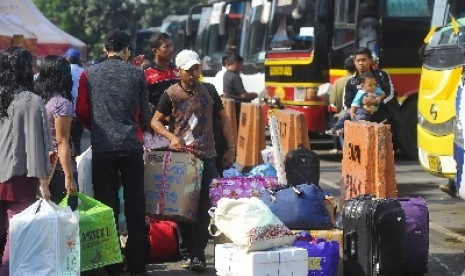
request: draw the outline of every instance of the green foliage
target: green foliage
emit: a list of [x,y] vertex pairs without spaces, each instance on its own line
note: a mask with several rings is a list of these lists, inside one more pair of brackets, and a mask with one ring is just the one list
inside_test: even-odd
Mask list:
[[154,26],[160,26],[163,19],[172,14],[187,14],[190,7],[198,3],[206,2],[206,0],[95,0],[33,0],[34,3],[48,19],[54,23],[66,32],[78,38],[87,44],[88,48],[88,60],[94,59],[98,57],[102,54],[102,42],[106,33],[113,29],[118,28],[126,31],[133,36],[138,28],[144,28]]

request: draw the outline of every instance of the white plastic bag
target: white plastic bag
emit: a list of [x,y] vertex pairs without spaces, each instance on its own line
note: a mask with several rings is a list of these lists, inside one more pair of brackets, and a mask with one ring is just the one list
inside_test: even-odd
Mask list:
[[247,252],[251,251],[266,250],[274,247],[290,246],[296,238],[292,233],[271,211],[260,199],[253,197],[251,198],[243,198],[237,199],[221,198],[218,202],[216,208],[210,209],[210,213],[213,218],[212,222],[220,232],[211,235],[217,236],[222,232],[233,242]]
[[9,223],[10,246],[10,275],[21,276],[63,276],[80,275],[80,251],[78,214],[73,212],[69,207],[60,207],[49,201],[42,200],[38,200],[22,212],[13,216]]
[[81,155],[77,157],[78,180],[79,190],[80,192],[85,194],[91,197],[94,197],[94,194],[92,180],[92,150],[90,146],[88,149],[84,151]]

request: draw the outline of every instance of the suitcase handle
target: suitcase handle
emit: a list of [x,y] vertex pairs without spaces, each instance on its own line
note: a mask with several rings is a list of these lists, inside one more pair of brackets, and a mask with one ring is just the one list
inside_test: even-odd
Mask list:
[[344,235],[343,248],[344,254],[350,258],[354,258],[356,257],[357,249],[357,235],[356,231],[352,231]]

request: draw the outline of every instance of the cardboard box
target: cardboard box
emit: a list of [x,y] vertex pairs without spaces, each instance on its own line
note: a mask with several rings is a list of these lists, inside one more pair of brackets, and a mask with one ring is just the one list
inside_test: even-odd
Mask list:
[[252,167],[263,163],[261,155],[261,150],[265,149],[266,144],[265,137],[265,131],[264,120],[260,105],[249,103],[242,103],[239,126],[237,144],[237,152],[236,163],[238,168],[241,169],[244,167]]
[[223,106],[230,120],[232,130],[234,137],[234,142],[236,145],[237,141],[238,130],[237,123],[236,111],[235,100],[233,99],[228,99],[223,97],[221,98],[222,100]]
[[261,251],[255,251],[246,253],[236,245],[231,243],[217,244],[215,247],[215,267],[217,275],[226,276],[274,276],[283,275],[306,276],[308,272],[307,264],[308,260],[308,254],[306,249],[294,247],[278,248],[273,250]]
[[346,199],[353,198],[361,194],[373,194],[377,197],[382,198],[393,198],[397,197],[397,185],[395,176],[394,157],[392,140],[392,136],[389,125],[386,125],[364,121],[354,122],[350,121],[346,121],[344,127],[344,141],[342,167],[341,186],[341,200]]
[[288,152],[297,149],[300,144],[302,144],[303,148],[310,149],[310,144],[309,139],[306,119],[303,113],[298,111],[282,109],[276,111],[276,115],[278,122],[280,137],[280,146],[282,158],[281,160],[285,160],[285,157]]
[[[196,221],[203,167],[203,162],[189,153],[181,152],[159,151],[149,151],[146,156],[145,165],[144,180],[146,213],[156,215],[160,217],[184,221],[192,222]],[[164,178],[163,171],[167,172]],[[164,189],[163,186],[163,178],[164,180]]]

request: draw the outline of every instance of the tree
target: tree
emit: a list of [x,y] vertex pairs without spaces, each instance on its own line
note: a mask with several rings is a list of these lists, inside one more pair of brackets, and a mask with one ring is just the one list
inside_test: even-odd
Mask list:
[[105,34],[114,29],[118,28],[126,31],[133,37],[137,29],[153,26],[160,26],[163,19],[172,14],[186,14],[191,6],[197,3],[206,2],[199,0],[191,1],[187,0],[84,0],[33,0],[34,3],[47,18],[66,32],[78,38],[87,44],[89,53],[88,58],[93,60],[102,54],[102,44]]

